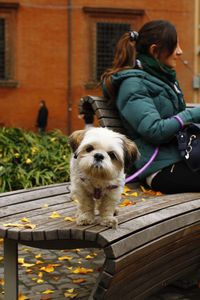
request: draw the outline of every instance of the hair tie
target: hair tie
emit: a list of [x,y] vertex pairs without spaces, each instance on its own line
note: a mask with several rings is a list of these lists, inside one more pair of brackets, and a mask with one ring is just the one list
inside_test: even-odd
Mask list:
[[138,32],[134,31],[130,31],[130,38],[131,40],[136,41],[137,40],[139,35]]

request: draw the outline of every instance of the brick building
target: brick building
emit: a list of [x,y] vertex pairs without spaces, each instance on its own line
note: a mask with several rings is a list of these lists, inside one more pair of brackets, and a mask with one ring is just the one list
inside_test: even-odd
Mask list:
[[179,35],[180,43],[184,51],[182,58],[177,67],[178,78],[188,102],[200,102],[200,95],[199,91],[200,77],[200,0],[122,0],[59,0],[21,0],[5,1],[0,0],[0,125],[20,127],[35,131],[35,122],[40,100],[45,100],[49,110],[48,131],[57,128],[68,134],[73,130],[83,127],[83,121],[78,118],[77,105],[81,96],[89,94],[101,95],[101,92],[97,85],[100,74],[111,63],[114,45],[121,34],[131,28],[137,30],[147,21],[154,19],[168,19],[176,25]]

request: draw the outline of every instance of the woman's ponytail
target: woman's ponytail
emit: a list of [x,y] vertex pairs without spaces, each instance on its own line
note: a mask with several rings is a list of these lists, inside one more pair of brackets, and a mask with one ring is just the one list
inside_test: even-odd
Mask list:
[[130,32],[123,34],[116,46],[112,66],[111,68],[105,71],[101,77],[101,81],[103,81],[107,89],[109,96],[113,101],[115,97],[115,90],[112,84],[112,75],[122,70],[134,68],[136,59],[135,41],[136,41],[138,37],[138,33],[135,31],[130,31]]

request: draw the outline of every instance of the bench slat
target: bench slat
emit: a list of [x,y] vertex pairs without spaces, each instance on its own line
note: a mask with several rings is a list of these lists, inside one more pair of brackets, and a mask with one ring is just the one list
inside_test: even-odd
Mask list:
[[[145,229],[141,229],[137,232],[131,235],[126,238],[123,238],[123,242],[119,241],[106,248],[105,250],[107,257],[118,257],[135,249],[138,247],[143,245],[148,242],[155,240],[155,239],[167,234],[172,231],[185,226],[191,225],[199,221],[199,212],[195,211],[194,212],[186,213],[175,218],[164,221],[160,219],[160,223],[154,225],[154,226],[150,225],[148,221],[146,222],[143,217],[142,222],[148,226],[150,226]],[[140,222],[134,225],[138,226]],[[158,221],[159,223],[159,218]]]
[[117,112],[115,111],[102,108],[100,108],[96,110],[95,113],[99,119],[103,118],[118,119],[119,119],[119,116]]
[[[82,97],[79,105],[81,106],[85,102],[86,102],[90,103],[93,110],[96,115],[98,120],[101,127],[108,127],[108,128],[121,133],[125,134],[125,130],[124,129],[118,113],[117,109],[110,105],[108,101],[102,97],[88,96]],[[81,108],[78,109],[81,111]]]
[[38,199],[34,199],[31,201],[25,202],[24,199],[22,203],[16,203],[18,204],[3,207],[0,211],[0,218],[4,217],[8,217],[22,213],[26,214],[27,213],[34,210],[39,209],[40,209],[45,206],[44,205],[48,203],[51,206],[53,206],[57,204],[67,203],[68,202],[72,203],[72,201],[65,195],[50,197],[48,198],[50,199],[44,198]]
[[[121,273],[117,273],[117,276],[114,277],[110,285],[107,293],[105,299],[114,299],[116,296],[116,299],[123,299],[124,295],[126,295],[126,300],[139,299],[144,299],[140,297],[143,293],[144,290],[146,296],[146,291],[151,290],[152,293],[152,287],[160,285],[169,280],[175,280],[186,272],[192,265],[192,270],[198,266],[194,267],[199,258],[199,251],[196,249],[190,251],[183,255],[183,257],[173,256],[167,260],[161,260],[161,263],[157,266],[155,261],[155,268],[151,263],[146,265],[142,268],[137,271],[137,267],[131,264],[128,269]],[[127,278],[126,274],[130,274]],[[124,278],[128,279],[125,282]],[[166,269],[165,261],[167,265]]]
[[111,128],[115,127],[123,129],[122,125],[121,127],[121,122],[119,122],[119,120],[111,118],[101,118],[100,117],[99,122],[102,127],[107,127]]
[[69,193],[70,182],[66,182],[64,183],[53,184],[49,185],[36,187],[33,188],[23,189],[7,192],[0,193],[0,199],[4,198],[5,197],[9,198],[13,196],[15,196],[19,194],[23,194],[25,190],[28,193],[32,192],[37,193],[39,191],[47,190],[46,191],[48,192],[53,190],[58,191],[60,190],[62,192],[68,191]]
[[25,190],[25,193],[24,190],[18,193],[12,193],[9,195],[2,195],[0,199],[0,208],[6,206],[15,204],[20,203],[26,202],[30,200],[31,201],[47,197],[69,194],[69,189],[68,185],[62,185],[62,186],[46,188],[42,189]]
[[149,261],[149,255],[152,261],[157,258],[158,254],[158,250],[160,258],[166,253],[170,253],[170,251],[174,251],[175,249],[183,247],[185,244],[187,248],[189,243],[195,244],[197,240],[200,244],[200,225],[196,224],[194,225],[185,227],[168,234],[159,238],[155,241],[148,242],[148,246],[144,245],[116,259],[106,259],[105,269],[108,273],[113,274],[120,271],[128,266],[128,265],[136,262],[142,260],[145,265],[145,260]]
[[[149,198],[144,202],[139,202],[132,206],[121,208],[120,207],[119,212],[118,219],[120,224],[122,224],[137,217],[144,216],[152,212],[157,212],[163,208],[172,207],[178,204],[189,202],[192,200],[199,199],[200,195],[196,193],[192,194],[178,194],[175,199],[174,195],[165,196],[157,197],[153,196]],[[105,229],[98,225],[86,230],[85,235],[86,239],[93,241],[96,239],[96,235],[105,232]],[[119,229],[122,230],[120,234],[118,229],[118,232],[113,232],[108,228],[109,232],[107,232],[108,236],[112,237],[112,240],[109,239],[108,242],[109,243],[114,241],[120,239],[120,237],[127,233],[126,229],[123,231],[123,227],[120,225]],[[136,198],[132,198],[133,201]]]

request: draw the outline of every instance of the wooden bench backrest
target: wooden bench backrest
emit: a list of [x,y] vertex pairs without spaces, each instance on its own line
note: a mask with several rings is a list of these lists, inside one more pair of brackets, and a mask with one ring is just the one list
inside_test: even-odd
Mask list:
[[[96,116],[98,121],[99,126],[108,128],[121,133],[126,134],[126,132],[124,128],[118,112],[117,108],[111,105],[110,105],[109,101],[102,96],[96,96],[88,95],[81,98],[79,103],[78,110],[80,114],[84,111],[83,107],[84,103],[88,103],[91,104],[91,108]],[[191,108],[192,107],[196,107],[200,105],[199,103],[187,103],[187,107]]]
[[113,130],[121,133],[125,133],[125,129],[124,129],[120,118],[117,109],[109,104],[108,100],[102,97],[96,96],[92,96],[88,95],[81,98],[78,109],[80,113],[83,110],[82,107],[85,103],[89,103],[91,104],[91,108],[95,114],[98,120],[99,125],[102,127],[106,127]]

